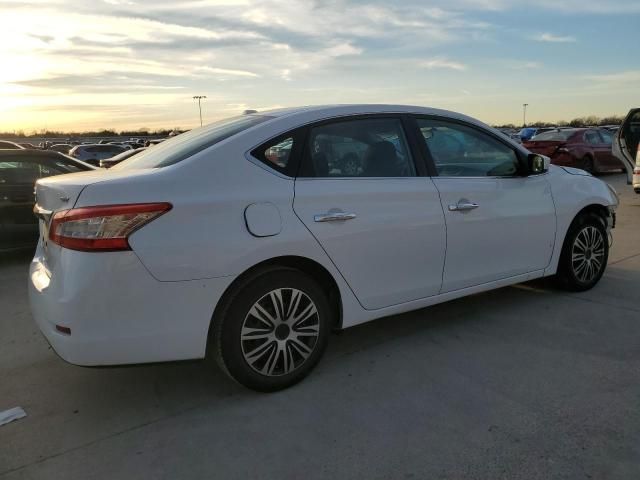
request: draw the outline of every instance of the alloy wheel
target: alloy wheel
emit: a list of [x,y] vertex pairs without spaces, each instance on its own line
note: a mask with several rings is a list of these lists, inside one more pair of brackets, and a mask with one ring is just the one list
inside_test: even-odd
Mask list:
[[263,296],[252,305],[243,322],[240,341],[243,358],[254,371],[266,376],[279,376],[288,374],[301,367],[313,352],[320,332],[320,321],[317,307],[308,295],[300,290],[292,288],[279,288],[271,291]]
[[585,227],[576,235],[572,248],[571,254],[573,271],[576,278],[583,283],[590,283],[600,272],[603,267],[605,252],[605,240],[600,230],[590,225]]

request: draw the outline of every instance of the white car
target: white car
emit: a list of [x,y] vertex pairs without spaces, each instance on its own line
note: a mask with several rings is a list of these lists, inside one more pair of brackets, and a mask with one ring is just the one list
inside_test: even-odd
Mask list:
[[100,160],[108,159],[130,149],[120,145],[108,144],[90,144],[88,145],[78,145],[72,148],[69,152],[69,156],[96,166],[99,166]]
[[613,154],[622,162],[626,169],[628,174],[628,183],[633,185],[634,192],[640,194],[640,150],[639,146],[640,140],[640,108],[630,110],[624,122],[617,132],[613,146]]
[[[32,312],[40,328],[57,353],[70,363],[88,366],[183,360],[215,356],[231,377],[247,387],[263,391],[282,389],[300,380],[318,363],[332,330],[553,274],[570,290],[588,290],[599,281],[607,264],[610,230],[614,225],[617,196],[605,183],[580,170],[550,166],[548,158],[533,154],[485,124],[460,114],[421,107],[367,105],[283,109],[227,119],[175,137],[106,171],[66,175],[38,181],[36,213],[40,216],[41,239],[30,269],[29,287]],[[356,156],[360,168],[343,172],[343,158]]]

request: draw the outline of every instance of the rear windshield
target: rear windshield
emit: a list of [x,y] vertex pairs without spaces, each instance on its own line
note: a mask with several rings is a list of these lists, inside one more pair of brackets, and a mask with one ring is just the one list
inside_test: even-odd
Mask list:
[[567,141],[571,136],[575,134],[576,130],[561,130],[559,131],[549,131],[541,133],[533,137],[531,141]]
[[272,118],[266,116],[245,115],[222,120],[208,125],[176,136],[150,148],[116,165],[112,169],[135,169],[160,168],[177,163],[219,142]]

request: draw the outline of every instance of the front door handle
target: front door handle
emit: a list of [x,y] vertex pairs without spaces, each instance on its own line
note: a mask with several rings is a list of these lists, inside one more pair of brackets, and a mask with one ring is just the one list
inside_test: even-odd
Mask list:
[[358,216],[354,213],[334,212],[328,212],[330,213],[314,215],[314,221],[317,222],[344,221],[354,219]]
[[461,212],[473,210],[479,207],[479,205],[475,203],[467,202],[464,203],[460,202],[461,203],[450,205],[448,207],[449,211],[463,211]]

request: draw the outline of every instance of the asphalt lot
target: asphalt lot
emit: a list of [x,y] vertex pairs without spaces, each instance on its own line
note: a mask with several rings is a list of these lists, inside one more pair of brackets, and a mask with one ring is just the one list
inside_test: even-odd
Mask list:
[[0,411],[21,405],[29,416],[0,428],[0,479],[96,479],[297,478],[436,479],[440,478],[523,479],[640,479],[640,272],[640,201],[620,174],[602,177],[616,187],[622,198],[608,269],[601,283],[592,291],[574,295],[556,290],[547,281],[519,285],[376,321],[332,336],[326,356],[309,378],[288,391],[267,395],[250,392],[229,381],[219,370],[200,361],[120,368],[89,369],[66,364],[52,352],[36,328],[28,308],[26,288],[29,253],[6,255],[0,260]]

